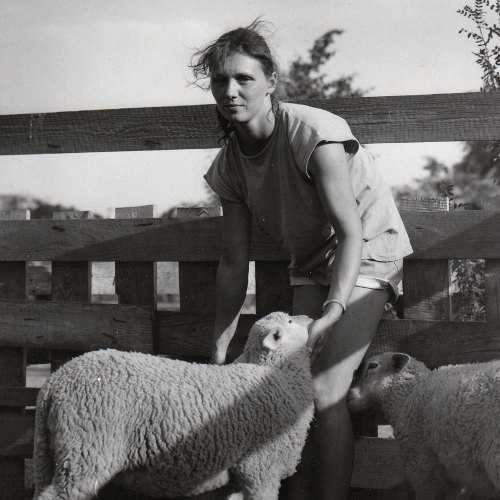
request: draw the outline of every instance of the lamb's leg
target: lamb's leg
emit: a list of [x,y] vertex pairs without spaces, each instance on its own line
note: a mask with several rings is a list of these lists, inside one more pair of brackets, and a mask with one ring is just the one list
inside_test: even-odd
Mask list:
[[90,476],[79,479],[72,478],[72,479],[65,478],[64,482],[56,476],[52,484],[45,488],[34,500],[91,500],[97,497],[97,494],[100,488],[106,484],[110,478],[103,478],[95,479]]
[[246,500],[277,500],[280,484],[280,480],[272,480],[269,483],[256,485],[257,484],[248,484],[243,490],[243,498]]
[[276,465],[281,463],[271,458],[266,453],[258,452],[244,458],[233,470],[233,475],[238,485],[241,489],[245,500],[278,500],[278,494],[283,474],[282,468]]

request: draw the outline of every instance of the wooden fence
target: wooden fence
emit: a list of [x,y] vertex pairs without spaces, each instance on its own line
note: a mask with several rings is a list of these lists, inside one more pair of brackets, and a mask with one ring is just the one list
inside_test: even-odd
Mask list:
[[[30,220],[26,212],[0,213],[0,495],[7,500],[28,496],[25,486],[25,459],[32,454],[33,412],[25,408],[35,405],[37,389],[25,387],[27,353],[34,349],[50,350],[53,369],[78,352],[109,347],[199,359],[209,356],[215,297],[215,275],[221,240],[221,218],[207,210],[188,210],[175,219],[154,219],[151,206],[116,210],[116,219],[91,219],[87,213],[61,213],[47,220]],[[416,253],[405,259],[403,319],[382,321],[370,351],[399,350],[412,354],[431,366],[500,358],[500,214],[496,198],[479,211],[439,211],[414,202],[401,212]],[[0,116],[0,154],[31,154],[217,147],[213,106],[187,106],[181,107],[110,110]],[[307,103],[333,111],[349,121],[356,136],[364,143],[475,140],[500,140],[500,93],[474,93],[466,94],[313,100]],[[404,481],[394,440],[376,437],[376,426],[364,424],[356,445],[356,461],[351,498],[412,498]],[[288,255],[255,229],[250,258],[256,262],[256,315],[243,315],[229,354],[232,358],[241,350],[246,333],[255,318],[273,310],[289,310],[291,296],[286,268]],[[450,288],[449,259],[486,258],[487,322],[450,322],[449,292]],[[179,261],[180,312],[169,312],[156,309],[156,262]],[[119,304],[91,304],[91,263],[95,261],[115,262],[115,284]],[[26,300],[26,274],[28,261],[52,261],[52,300],[36,302]]]

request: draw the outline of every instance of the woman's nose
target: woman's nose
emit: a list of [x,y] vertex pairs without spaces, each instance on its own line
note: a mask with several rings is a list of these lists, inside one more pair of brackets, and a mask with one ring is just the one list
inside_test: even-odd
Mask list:
[[226,93],[225,91],[226,96],[230,99],[234,99],[238,94],[238,89],[237,82],[234,80],[229,80],[226,87]]

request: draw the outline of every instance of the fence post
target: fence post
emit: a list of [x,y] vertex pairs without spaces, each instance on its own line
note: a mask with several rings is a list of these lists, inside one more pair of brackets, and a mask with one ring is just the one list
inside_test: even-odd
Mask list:
[[[150,306],[154,311],[156,308],[157,295],[156,292],[157,287],[156,270],[157,266],[155,262],[119,262],[118,260],[115,264],[115,290],[120,304],[137,305],[143,305]],[[154,204],[146,206],[115,208],[115,219],[130,219],[153,218],[155,210]],[[156,352],[156,340],[154,337],[155,347]]]
[[[404,319],[450,320],[450,268],[448,259],[437,259],[435,260],[405,260],[403,286],[404,290],[403,301]],[[419,199],[406,199],[400,200],[400,210],[415,211],[449,211],[449,198],[421,198]]]
[[[0,351],[0,386],[11,387],[26,387],[26,348],[18,348],[2,347]],[[26,300],[27,262],[0,262],[0,300],[9,299]],[[0,457],[0,490],[2,498],[23,498],[25,485],[25,467],[23,458]],[[30,218],[30,211],[19,211],[12,212],[0,212],[0,220],[26,220]],[[3,407],[0,413],[23,413],[24,409]]]
[[[179,262],[179,280],[180,308],[181,312],[196,312],[202,314],[209,314],[215,312],[216,304],[216,278],[218,262]],[[177,218],[203,217],[213,216],[211,217],[222,216],[222,207],[216,205],[215,207],[187,208],[181,207],[177,208]]]
[[[500,322],[500,259],[485,259],[485,278],[486,300],[486,321],[491,322]],[[483,209],[490,210],[500,211],[500,196],[494,197],[483,199]]]
[[[91,262],[52,261],[52,301],[85,302],[91,302]],[[67,361],[81,353],[77,351],[65,350],[51,350],[51,371],[54,371]],[[54,212],[52,218],[55,220],[80,220],[93,218],[93,214],[87,211],[77,211],[70,210]]]
[[280,311],[291,312],[293,295],[289,277],[288,262],[278,261],[255,261],[256,310],[257,315],[264,315],[274,311]]

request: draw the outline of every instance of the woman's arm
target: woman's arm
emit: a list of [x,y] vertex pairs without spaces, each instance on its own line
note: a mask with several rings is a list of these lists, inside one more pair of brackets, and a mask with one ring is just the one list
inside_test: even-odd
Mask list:
[[218,364],[224,364],[228,346],[235,332],[241,309],[245,299],[248,281],[251,216],[247,206],[242,203],[236,203],[225,200],[221,200],[223,208],[223,248],[217,272],[216,297],[217,299],[216,316],[214,328],[214,344],[212,352],[212,361]]
[[[334,299],[346,305],[355,285],[360,269],[362,250],[362,228],[351,179],[343,145],[339,143],[322,143],[316,147],[311,156],[308,167],[313,179],[327,217],[334,229],[338,240],[338,244],[333,265],[331,282],[327,300]],[[327,305],[321,318],[311,324],[309,343],[313,350],[313,358],[319,354],[333,326],[343,312],[341,306],[336,302],[332,302]]]

